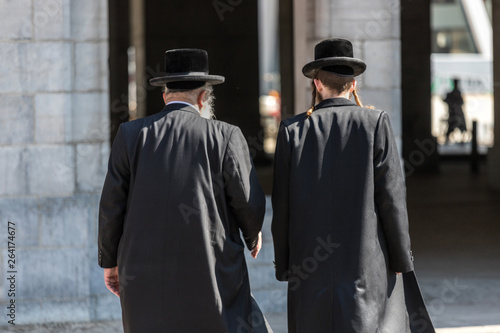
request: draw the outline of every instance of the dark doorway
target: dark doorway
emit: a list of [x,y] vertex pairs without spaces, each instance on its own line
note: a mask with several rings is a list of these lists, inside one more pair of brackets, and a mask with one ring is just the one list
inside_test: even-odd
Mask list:
[[[144,14],[143,21],[144,41],[140,44],[143,50],[135,50],[135,54],[144,53],[144,77],[136,76],[137,99],[145,99],[143,115],[150,115],[161,111],[163,107],[162,92],[160,88],[152,88],[147,82],[153,76],[160,75],[164,68],[164,54],[166,50],[177,48],[200,48],[208,51],[211,73],[225,76],[225,83],[214,88],[215,96],[215,111],[217,119],[239,126],[247,139],[254,159],[258,159],[263,153],[262,146],[259,107],[258,19],[257,2],[240,0],[194,1],[177,0],[169,1],[137,0],[143,5]],[[112,139],[120,122],[128,120],[124,115],[128,110],[128,74],[127,51],[131,44],[131,34],[130,27],[131,17],[137,13],[130,13],[130,1],[116,0],[109,0],[110,42],[110,80]]]

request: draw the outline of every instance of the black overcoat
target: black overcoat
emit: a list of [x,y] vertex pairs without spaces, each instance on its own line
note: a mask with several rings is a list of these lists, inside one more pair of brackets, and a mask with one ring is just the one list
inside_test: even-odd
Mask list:
[[[405,186],[401,163],[387,114],[382,111],[363,108],[344,98],[335,98],[322,101],[309,118],[304,113],[283,121],[280,127],[275,157],[272,228],[275,250],[276,278],[288,282],[288,321],[290,333],[330,332],[397,333],[410,332],[410,326],[420,329],[427,324],[415,325],[422,315],[409,313],[405,301],[404,275],[396,275],[395,272],[408,272],[413,270],[406,206]],[[418,290],[418,286],[411,286],[410,291]],[[425,305],[421,312],[427,315]],[[422,303],[411,309],[423,307]],[[426,328],[432,328],[430,321]]]
[[122,124],[114,141],[100,204],[98,245],[99,249],[99,266],[107,268],[118,266],[124,329],[128,333],[159,332],[253,332],[252,324],[262,324],[254,332],[267,332],[262,314],[251,297],[241,231],[248,247],[253,249],[262,226],[265,209],[265,199],[251,161],[247,144],[239,128],[223,122],[202,118],[194,107],[177,103],[168,105],[158,114]]

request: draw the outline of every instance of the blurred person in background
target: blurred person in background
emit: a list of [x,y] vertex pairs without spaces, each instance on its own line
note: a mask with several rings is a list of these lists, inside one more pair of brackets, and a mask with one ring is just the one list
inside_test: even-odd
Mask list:
[[459,88],[459,79],[453,79],[454,85],[452,91],[449,92],[443,100],[448,106],[448,111],[449,115],[447,120],[448,126],[446,134],[446,142],[449,142],[450,135],[457,129],[463,134],[467,132],[465,116],[462,107],[464,103],[463,97],[461,92]]

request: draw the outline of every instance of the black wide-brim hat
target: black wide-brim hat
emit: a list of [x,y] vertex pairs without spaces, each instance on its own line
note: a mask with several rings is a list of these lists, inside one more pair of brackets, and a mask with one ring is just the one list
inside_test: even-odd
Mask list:
[[206,50],[198,49],[192,49],[186,48],[184,49],[175,49],[166,51],[165,56],[165,71],[164,75],[150,79],[149,83],[154,86],[162,86],[167,85],[168,88],[174,89],[178,88],[185,89],[201,87],[206,83],[213,85],[224,83],[225,77],[218,75],[209,75],[208,55]]
[[314,61],[310,62],[303,67],[302,71],[305,76],[309,78],[313,78],[317,70],[321,69],[336,73],[342,76],[357,76],[363,73],[366,68],[366,64],[361,60],[353,57],[353,49],[352,44],[349,40],[338,38],[333,38],[322,41],[315,46],[315,54]]

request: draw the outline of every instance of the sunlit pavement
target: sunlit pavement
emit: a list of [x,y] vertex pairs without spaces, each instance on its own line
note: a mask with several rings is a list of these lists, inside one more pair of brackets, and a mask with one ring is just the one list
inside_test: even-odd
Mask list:
[[[439,332],[500,332],[500,246],[497,241],[500,237],[500,193],[491,190],[486,172],[486,165],[482,164],[478,175],[471,175],[467,161],[459,161],[442,162],[438,175],[413,175],[407,178],[409,217],[416,271],[429,312],[437,328],[451,328]],[[459,330],[452,327],[464,327]]]
[[[500,238],[500,194],[488,190],[488,181],[484,174],[485,166],[481,164],[479,176],[470,175],[467,163],[454,161],[442,165],[440,174],[427,176],[414,174],[407,178],[410,225],[415,261],[415,268],[428,309],[438,333],[500,333],[500,247],[497,243]],[[247,258],[252,287],[257,299],[275,333],[286,333],[286,308],[283,303],[276,302],[274,308],[268,308],[262,300],[273,300],[272,291],[286,292],[286,284],[273,281],[272,262],[272,244],[269,231],[272,212],[269,206],[266,214],[264,247],[256,262]],[[59,333],[65,332],[78,333],[123,333],[120,320],[106,322],[51,324],[9,327],[0,327],[1,332]]]
[[500,326],[475,326],[475,327],[454,328],[450,328],[436,329],[437,333],[500,333]]
[[[73,323],[44,325],[32,326],[19,326],[13,329],[11,328],[6,328],[5,332],[43,333],[113,333],[121,333],[123,332],[120,321],[114,321],[108,322],[81,323]],[[500,333],[500,326],[477,326],[475,327],[451,328],[443,328],[435,330],[438,333]],[[286,333],[286,325],[282,328],[275,329],[275,333]]]

